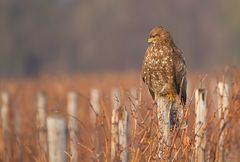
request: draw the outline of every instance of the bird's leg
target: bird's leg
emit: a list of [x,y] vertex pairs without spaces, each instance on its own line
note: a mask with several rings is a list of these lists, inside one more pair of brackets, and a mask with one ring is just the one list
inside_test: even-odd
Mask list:
[[168,93],[166,96],[168,100],[168,101],[171,105],[170,110],[170,130],[173,131],[174,127],[178,127],[178,123],[177,116],[178,115],[177,110],[177,106],[175,100],[176,102],[176,96],[177,98],[176,94],[172,93]]

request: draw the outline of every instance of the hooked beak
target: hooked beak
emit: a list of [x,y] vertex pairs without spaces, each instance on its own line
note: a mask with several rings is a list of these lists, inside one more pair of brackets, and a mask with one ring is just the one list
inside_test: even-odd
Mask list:
[[154,38],[149,38],[148,41],[148,43],[152,43],[154,40]]

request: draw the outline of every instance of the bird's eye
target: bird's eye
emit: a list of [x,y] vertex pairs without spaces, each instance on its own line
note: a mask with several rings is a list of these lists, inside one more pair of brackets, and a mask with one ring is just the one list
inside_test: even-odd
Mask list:
[[154,34],[150,37],[156,37],[157,35],[158,34]]

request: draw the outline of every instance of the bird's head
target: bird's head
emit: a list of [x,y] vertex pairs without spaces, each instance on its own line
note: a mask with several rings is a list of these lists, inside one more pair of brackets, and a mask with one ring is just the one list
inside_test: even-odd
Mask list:
[[171,36],[169,32],[165,30],[162,26],[158,26],[160,27],[156,27],[151,30],[148,40],[148,43],[153,43],[151,44],[160,43],[171,43],[173,42]]

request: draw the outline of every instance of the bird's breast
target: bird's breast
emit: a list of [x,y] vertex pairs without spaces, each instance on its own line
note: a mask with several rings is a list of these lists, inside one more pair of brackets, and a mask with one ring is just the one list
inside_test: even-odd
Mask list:
[[172,49],[165,46],[160,47],[150,46],[147,53],[144,64],[148,67],[148,69],[153,71],[156,70],[162,70],[167,71],[165,70],[170,70],[173,65],[172,53]]

